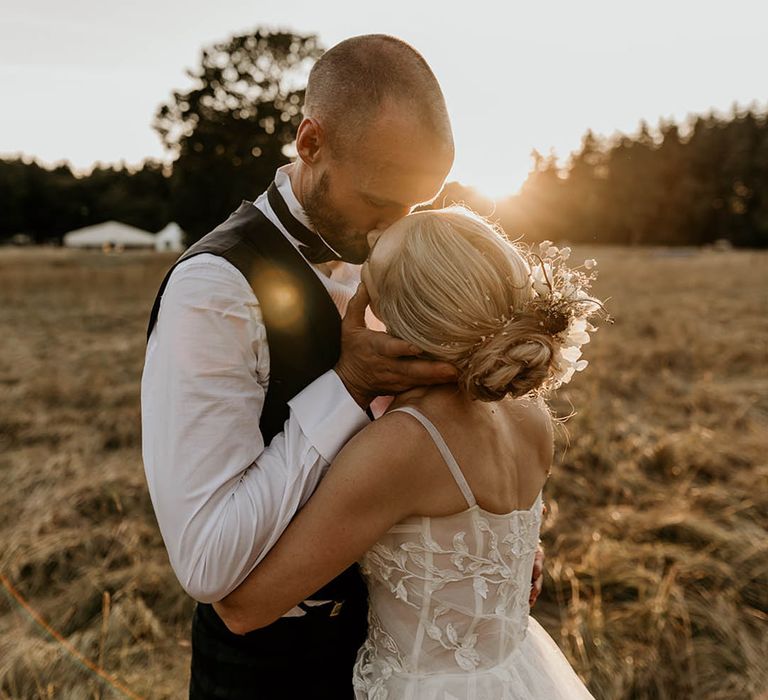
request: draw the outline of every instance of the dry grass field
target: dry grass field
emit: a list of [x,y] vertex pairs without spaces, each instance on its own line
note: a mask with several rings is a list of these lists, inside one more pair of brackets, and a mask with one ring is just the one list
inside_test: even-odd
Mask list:
[[[768,353],[768,253],[592,249],[574,252],[600,261],[597,295],[611,297],[608,307],[617,322],[600,330],[584,351],[592,366],[551,401],[561,415],[576,411],[560,432],[557,463],[546,491],[549,509],[543,537],[547,552],[545,592],[535,611],[599,699],[721,700],[763,698],[768,687]],[[143,359],[145,323],[152,298],[171,257],[153,254],[104,255],[66,251],[4,250],[0,256],[0,573],[67,642],[137,695],[146,698],[185,698],[189,658],[188,627],[192,606],[171,574],[145,487],[140,452],[139,381]],[[8,595],[0,595],[0,698],[105,698],[122,696],[67,653]]]

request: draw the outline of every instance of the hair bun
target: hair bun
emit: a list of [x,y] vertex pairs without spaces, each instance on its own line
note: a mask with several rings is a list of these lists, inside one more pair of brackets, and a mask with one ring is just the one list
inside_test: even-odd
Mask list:
[[550,375],[553,353],[553,339],[544,333],[535,333],[528,335],[498,333],[484,340],[470,356],[460,380],[465,390],[473,397],[485,401],[498,401],[508,394],[514,397],[522,396],[543,386]]

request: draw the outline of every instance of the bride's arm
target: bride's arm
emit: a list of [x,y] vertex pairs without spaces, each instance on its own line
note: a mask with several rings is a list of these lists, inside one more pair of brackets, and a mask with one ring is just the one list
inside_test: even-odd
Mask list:
[[238,587],[213,606],[232,633],[242,634],[270,624],[354,563],[392,526],[417,510],[419,497],[427,488],[425,471],[412,468],[418,462],[423,445],[418,425],[399,414],[390,414],[368,426],[347,444],[334,461],[327,474],[307,504],[296,516],[269,553]]

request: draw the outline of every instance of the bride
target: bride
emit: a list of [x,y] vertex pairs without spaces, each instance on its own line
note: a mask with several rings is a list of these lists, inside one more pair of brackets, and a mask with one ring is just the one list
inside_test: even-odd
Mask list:
[[588,295],[594,260],[572,269],[564,263],[570,251],[543,243],[537,256],[508,241],[485,221],[460,207],[411,214],[379,236],[361,272],[372,310],[392,334],[420,347],[429,357],[453,363],[459,369],[459,384],[413,389],[397,396],[387,413],[352,439],[335,459],[314,495],[291,523],[275,546],[241,585],[215,607],[230,629],[240,634],[269,624],[358,560],[370,591],[369,634],[358,654],[353,681],[356,697],[383,700],[562,698],[570,700],[592,697],[544,629],[529,614],[530,577],[542,519],[542,491],[553,460],[553,430],[543,395],[585,367],[578,347],[589,340],[589,317],[600,305]]

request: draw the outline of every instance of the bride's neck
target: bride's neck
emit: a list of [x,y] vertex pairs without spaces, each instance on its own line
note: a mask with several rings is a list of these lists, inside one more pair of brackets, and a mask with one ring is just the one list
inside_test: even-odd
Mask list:
[[466,402],[464,401],[471,401],[461,392],[456,383],[427,386],[419,386],[398,394],[393,402],[393,405],[406,405],[413,402],[423,401],[428,398],[431,400],[445,400]]

